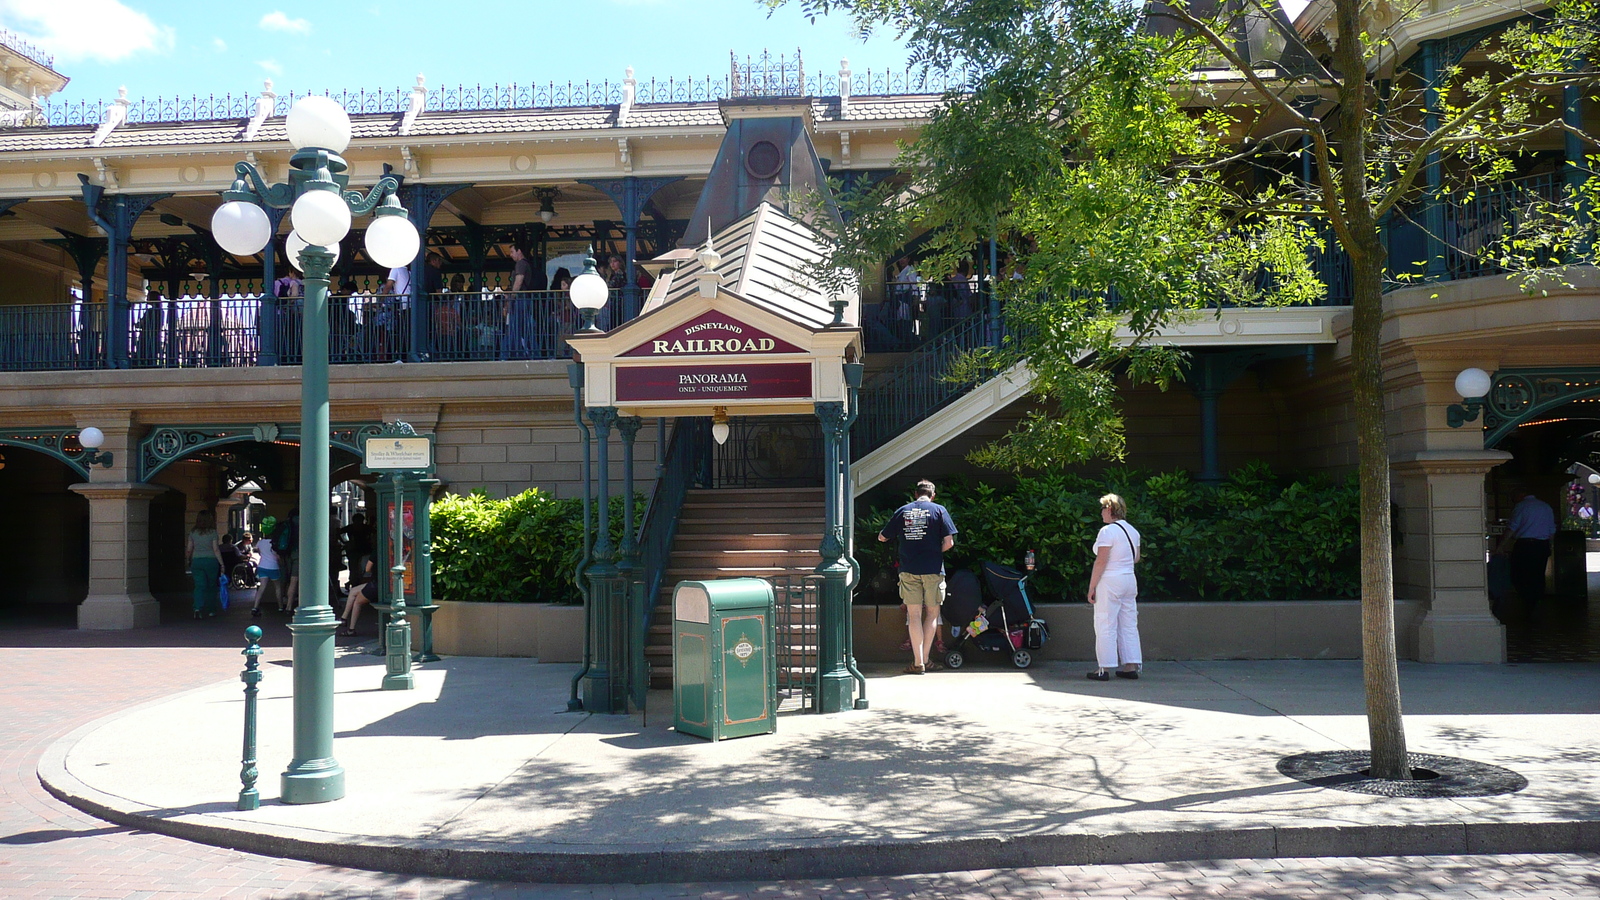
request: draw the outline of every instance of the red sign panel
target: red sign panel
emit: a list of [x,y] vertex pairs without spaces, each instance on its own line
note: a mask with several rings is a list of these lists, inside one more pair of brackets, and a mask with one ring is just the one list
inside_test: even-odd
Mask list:
[[624,357],[673,357],[691,355],[716,355],[797,353],[804,352],[799,348],[717,311],[709,311],[695,319],[661,334],[623,353]]
[[648,401],[685,400],[700,401],[808,398],[812,392],[811,363],[804,362],[724,365],[673,365],[630,367],[618,367],[615,371],[617,401]]

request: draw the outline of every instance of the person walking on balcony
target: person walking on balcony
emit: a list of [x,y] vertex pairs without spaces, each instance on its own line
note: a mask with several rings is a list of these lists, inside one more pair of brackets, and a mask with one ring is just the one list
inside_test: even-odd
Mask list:
[[388,327],[389,345],[383,349],[385,360],[398,360],[404,357],[410,325],[411,275],[409,265],[390,268],[382,289],[385,309],[388,313]]
[[931,481],[922,480],[917,483],[914,500],[898,509],[877,536],[880,542],[897,541],[900,566],[898,582],[900,596],[907,608],[907,624],[913,657],[912,663],[904,670],[909,674],[920,674],[940,666],[929,658],[933,644],[938,635],[938,621],[945,590],[943,554],[952,548],[957,528],[948,511],[934,501],[936,489]]
[[501,316],[504,327],[500,359],[526,359],[532,349],[533,313],[529,292],[534,290],[535,267],[522,246],[513,245],[510,252],[514,263],[510,292],[502,296]]
[[221,609],[219,590],[223,559],[220,548],[220,538],[217,532],[215,516],[210,510],[201,510],[197,515],[195,523],[188,535],[186,554],[186,567],[190,572],[193,579],[193,619],[215,616]]
[[1557,530],[1556,518],[1552,507],[1525,488],[1519,487],[1512,493],[1516,504],[1497,550],[1501,554],[1509,554],[1510,578],[1526,612],[1531,612],[1543,597],[1545,569],[1551,553],[1551,542]]
[[1137,679],[1142,665],[1142,653],[1137,625],[1137,583],[1134,570],[1140,556],[1141,537],[1138,531],[1125,521],[1127,514],[1125,500],[1112,492],[1099,499],[1103,524],[1094,542],[1095,561],[1092,568],[1087,599],[1093,607],[1098,668],[1087,675],[1090,680],[1109,681],[1111,669],[1120,678]]

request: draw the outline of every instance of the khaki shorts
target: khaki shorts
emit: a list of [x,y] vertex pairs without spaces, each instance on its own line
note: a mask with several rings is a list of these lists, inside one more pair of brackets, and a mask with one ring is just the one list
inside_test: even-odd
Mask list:
[[944,576],[940,574],[917,575],[901,572],[898,577],[899,597],[907,606],[942,605],[945,593],[945,583]]

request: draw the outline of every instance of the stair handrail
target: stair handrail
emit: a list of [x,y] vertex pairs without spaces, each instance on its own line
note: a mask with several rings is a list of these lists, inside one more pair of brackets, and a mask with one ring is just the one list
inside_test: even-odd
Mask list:
[[974,388],[978,381],[950,381],[945,378],[951,362],[962,354],[985,347],[997,346],[1004,336],[1004,322],[995,310],[989,310],[968,317],[911,353],[894,365],[876,374],[861,389],[860,416],[853,431],[852,456],[858,459],[885,444],[916,423]]
[[688,491],[696,483],[702,455],[702,445],[709,442],[708,420],[695,417],[679,417],[674,420],[673,428],[652,494],[637,533],[639,563],[635,568],[631,594],[635,605],[631,638],[632,674],[630,689],[635,706],[643,710],[650,682],[650,671],[645,649],[648,644],[650,623],[668,563],[682,507]]

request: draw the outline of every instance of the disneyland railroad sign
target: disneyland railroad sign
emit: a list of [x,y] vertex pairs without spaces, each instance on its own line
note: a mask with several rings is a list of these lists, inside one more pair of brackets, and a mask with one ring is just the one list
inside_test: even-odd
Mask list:
[[668,358],[681,355],[738,354],[792,354],[806,352],[800,348],[716,310],[710,310],[688,322],[659,335],[625,352],[622,356],[631,358],[644,357]]

